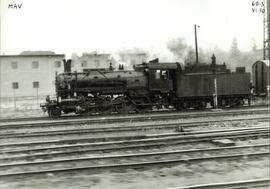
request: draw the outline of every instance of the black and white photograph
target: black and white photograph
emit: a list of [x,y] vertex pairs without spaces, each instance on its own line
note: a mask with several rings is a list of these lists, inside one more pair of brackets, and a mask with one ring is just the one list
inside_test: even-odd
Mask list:
[[0,0],[0,189],[190,189],[270,189],[270,0]]

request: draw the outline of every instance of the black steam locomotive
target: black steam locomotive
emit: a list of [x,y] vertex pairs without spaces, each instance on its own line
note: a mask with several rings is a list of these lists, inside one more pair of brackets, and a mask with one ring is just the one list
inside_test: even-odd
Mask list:
[[[250,74],[245,72],[243,68],[237,68],[236,72],[232,72],[224,65],[216,65],[215,59],[212,59],[212,64],[197,64],[188,66],[184,66],[179,63],[160,63],[157,59],[146,63],[139,64],[134,66],[134,70],[120,70],[114,71],[113,69],[103,70],[89,70],[85,72],[70,72],[70,70],[60,74],[56,75],[56,100],[46,99],[46,103],[42,105],[43,110],[48,112],[50,117],[59,117],[62,113],[66,114],[71,112],[79,114],[88,113],[93,113],[116,112],[121,113],[150,111],[154,108],[158,109],[166,107],[173,107],[178,110],[193,108],[196,109],[202,109],[209,105],[222,107],[229,106],[243,105],[246,99],[250,103]],[[214,97],[217,93],[217,98]]]

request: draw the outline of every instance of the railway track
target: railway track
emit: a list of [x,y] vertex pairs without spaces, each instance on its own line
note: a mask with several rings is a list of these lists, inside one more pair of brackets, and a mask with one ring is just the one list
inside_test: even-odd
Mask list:
[[[130,169],[151,169],[158,166],[172,166],[184,163],[194,163],[204,161],[228,161],[236,159],[242,161],[257,159],[266,159],[269,155],[269,144],[262,144],[241,146],[201,148],[189,150],[185,149],[178,150],[162,151],[161,148],[165,149],[169,146],[204,143],[211,143],[216,139],[247,139],[259,137],[269,138],[270,134],[268,125],[252,126],[241,128],[238,126],[229,129],[222,126],[224,121],[231,123],[241,123],[252,118],[233,117],[236,115],[253,115],[252,120],[259,122],[265,123],[269,121],[269,117],[265,108],[258,111],[243,110],[239,111],[231,110],[225,114],[223,111],[212,112],[198,115],[194,113],[182,114],[157,115],[151,116],[147,115],[143,116],[128,116],[122,117],[119,121],[115,118],[93,118],[68,122],[68,120],[52,121],[48,123],[28,123],[2,124],[0,127],[0,178],[7,178],[54,174],[66,174],[85,171],[86,172],[96,173],[109,170]],[[170,122],[154,124],[145,122],[140,124],[139,122],[145,121],[179,119],[205,117],[212,116],[214,120],[196,121],[190,121],[182,120],[175,123]],[[119,126],[103,125],[99,123],[114,123],[119,122],[125,123]],[[88,124],[81,127],[76,129],[78,124]],[[146,133],[154,130],[160,132],[158,133]],[[219,130],[215,128],[216,124],[221,125]],[[198,126],[206,128],[202,130],[198,130]],[[231,117],[226,117],[221,119],[220,117],[225,115]],[[138,122],[134,125],[130,120]],[[117,155],[112,153],[123,153]],[[191,129],[196,127],[196,131]],[[166,132],[161,133],[160,130]]]
[[[56,127],[50,125],[41,127],[31,126],[27,126],[30,132],[25,132],[24,127],[22,130],[18,129],[10,130],[0,129],[0,178],[5,179],[29,176],[29,178],[38,176],[45,177],[49,175],[62,175],[78,173],[81,175],[85,173],[96,174],[101,172],[135,169],[147,169],[151,170],[158,167],[167,167],[176,166],[180,164],[192,164],[197,162],[218,161],[224,162],[231,161],[251,161],[264,160],[270,156],[269,143],[262,143],[253,145],[222,147],[199,148],[195,149],[168,150],[167,146],[191,144],[211,143],[216,139],[247,139],[259,137],[269,138],[270,134],[269,130],[269,126],[254,126],[243,128],[236,127],[229,129],[221,126],[222,129],[213,129],[215,124],[221,125],[224,121],[232,123],[247,121],[249,119],[243,118],[228,118],[221,120],[217,120],[219,116],[214,116],[216,120],[200,121],[192,121],[179,123],[157,124],[141,124],[134,125],[130,123],[126,125],[112,127],[108,125],[89,125],[80,130],[69,127],[65,131],[60,129],[60,125]],[[269,116],[262,113],[257,114],[253,112],[256,117],[252,117],[257,122],[269,122]],[[166,130],[168,133],[146,133],[153,130]],[[203,130],[197,130],[198,126],[207,128]],[[196,127],[196,131],[190,129]],[[128,135],[131,133],[137,133],[134,135]],[[19,143],[17,139],[22,140]]]
[[0,160],[4,161],[12,158],[18,161],[25,159],[31,159],[35,158],[44,159],[54,157],[62,157],[66,155],[82,154],[89,154],[109,152],[134,151],[144,149],[148,149],[159,148],[168,146],[188,144],[207,142],[210,143],[215,139],[242,139],[258,137],[269,137],[270,133],[268,127],[260,127],[256,128],[232,129],[215,130],[210,133],[207,131],[183,133],[178,134],[174,133],[155,135],[144,136],[144,138],[127,138],[124,140],[119,140],[103,142],[97,142],[93,139],[79,139],[59,141],[60,140],[52,141],[41,141],[34,143],[32,142],[22,143],[0,144]]
[[[15,122],[34,121],[48,121],[53,120],[47,116],[47,113],[46,115],[38,117],[28,117],[8,118],[1,118],[1,115],[0,118],[0,123],[11,122]],[[119,115],[120,114],[100,115],[96,115],[98,114],[92,115],[79,115],[73,114],[75,115],[66,115],[62,116],[59,118],[56,119],[59,120],[78,119],[80,119],[92,117],[102,117],[106,116],[113,117],[118,117]],[[148,114],[146,115],[156,114],[173,113],[177,112],[173,109],[174,110],[171,110],[167,109],[169,110],[157,111],[141,113],[137,113],[136,115],[143,115]],[[243,110],[248,110],[265,108],[269,108],[269,106],[267,105],[253,105],[251,106],[244,106],[240,108]],[[187,112],[193,114],[193,113],[204,112],[210,112],[213,110],[211,109],[206,109],[202,111],[200,110],[192,110],[180,111],[177,113],[185,113]],[[239,110],[239,108],[225,108],[224,111],[230,111]],[[120,115],[124,117],[127,116],[131,116],[129,115]]]
[[[144,133],[156,131],[165,131],[178,132],[193,128],[199,129],[203,129],[203,127],[210,129],[218,124],[224,126],[223,122],[228,122],[232,124],[237,123],[248,120],[247,118],[228,118],[230,119],[199,121],[186,121],[178,123],[160,123],[154,124],[150,123],[141,125],[128,124],[125,126],[96,126],[98,127],[88,126],[88,125],[81,128],[74,129],[73,127],[70,129],[66,127],[62,129],[57,129],[50,127],[44,127],[40,132],[40,129],[33,128],[26,132],[24,128],[22,133],[20,129],[16,130],[10,130],[7,127],[6,130],[2,130],[0,134],[0,141],[4,141],[4,139],[20,138],[21,139],[27,138],[33,140],[33,138],[46,137],[53,137],[58,138],[56,137],[71,136],[75,136],[80,135],[78,136],[86,135],[95,136],[107,134],[108,135],[130,134],[134,133],[137,134],[140,132]],[[260,116],[258,117],[253,117],[253,121],[262,122],[269,122],[269,116]]]
[[270,188],[270,179],[268,178],[264,178],[262,179],[249,180],[235,181],[231,182],[213,183],[205,184],[189,186],[176,187],[172,188],[166,188],[169,189],[228,189],[247,188],[260,188],[262,187],[267,189]]
[[249,132],[256,133],[256,132],[260,134],[269,132],[269,128],[270,127],[266,126],[265,127],[245,128],[227,129],[223,129],[211,131],[197,131],[174,133],[149,134],[134,135],[128,136],[118,136],[106,137],[108,136],[100,137],[94,137],[90,138],[88,137],[84,137],[78,138],[80,137],[70,138],[68,135],[68,139],[44,140],[32,141],[32,140],[24,142],[18,142],[4,143],[3,140],[0,145],[0,149],[2,149],[6,147],[18,147],[31,146],[48,145],[52,145],[78,143],[89,143],[105,142],[130,141],[145,140],[146,142],[151,140],[176,139],[183,137],[184,138],[189,136],[198,135],[205,135],[209,134],[213,135],[221,133],[224,134],[229,133],[226,135],[237,133],[241,133],[245,134]]
[[[43,158],[41,154],[35,155],[27,156],[17,156],[13,157],[1,158],[0,169],[4,167],[11,166],[18,166],[26,164],[30,164],[34,165],[46,163],[65,162],[73,162],[79,160],[90,160],[109,159],[113,160],[119,158],[117,157],[124,158],[128,158],[145,157],[159,155],[157,156],[180,155],[192,155],[193,157],[200,156],[204,153],[209,153],[206,155],[220,153],[220,151],[230,151],[231,153],[234,151],[241,151],[248,150],[251,152],[256,152],[268,150],[270,144],[265,144],[249,145],[241,146],[223,147],[191,149],[187,150],[178,150],[157,152],[153,152],[140,154],[131,154],[131,152],[124,152],[124,155],[115,155],[107,156],[109,155],[98,156],[91,153],[84,155],[80,153],[74,154],[76,156],[69,156],[72,154],[68,152],[60,154],[63,156],[51,156],[52,160],[48,160],[47,156],[43,154]],[[13,164],[7,164],[11,162],[17,162]],[[64,158],[69,157],[69,160]],[[32,160],[34,162],[28,162]]]
[[[94,157],[90,158],[55,160],[38,162],[24,163],[20,163],[4,164],[0,165],[0,178],[2,177],[34,175],[38,174],[51,173],[55,174],[60,173],[79,171],[92,171],[96,174],[98,170],[99,171],[119,169],[142,168],[146,168],[150,166],[169,166],[181,163],[194,163],[200,161],[207,161],[211,160],[220,161],[224,160],[228,161],[230,160],[241,159],[245,160],[255,158],[264,158],[268,157],[270,153],[269,151],[265,152],[239,153],[234,153],[229,155],[220,153],[222,154],[217,155],[218,152],[213,152],[213,149],[210,150],[216,155],[209,155],[185,158],[177,157],[176,154],[182,152],[163,152],[159,153],[137,154],[110,156]],[[172,156],[166,157],[165,154],[174,155]],[[187,150],[183,153],[187,154]],[[207,149],[205,149],[205,150],[207,154]],[[255,146],[252,147],[256,148]]]
[[52,126],[56,127],[61,126],[76,125],[87,124],[114,123],[133,122],[154,121],[178,119],[206,117],[230,116],[243,115],[252,115],[267,114],[269,110],[268,108],[262,108],[258,109],[254,109],[234,110],[209,111],[205,112],[205,111],[197,113],[176,113],[168,114],[164,113],[160,114],[154,114],[136,115],[120,116],[122,117],[117,116],[113,116],[92,118],[74,119],[62,120],[50,120],[42,121],[20,122],[8,122],[0,123],[0,131],[7,128],[11,129],[30,128],[37,127],[42,128],[46,126]]

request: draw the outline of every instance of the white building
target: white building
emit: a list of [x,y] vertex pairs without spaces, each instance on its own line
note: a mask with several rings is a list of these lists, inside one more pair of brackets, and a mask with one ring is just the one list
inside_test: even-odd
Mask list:
[[82,56],[72,55],[72,63],[71,67],[72,71],[76,71],[81,72],[84,70],[91,69],[108,69],[110,66],[110,64],[112,61],[110,54],[103,54],[105,53],[99,54],[95,52],[93,53],[83,53]]
[[133,68],[134,65],[144,63],[142,62],[146,62],[147,58],[147,54],[145,53],[119,53],[120,59],[120,61],[125,63],[126,68]]
[[51,95],[55,94],[55,89],[54,85],[56,72],[63,72],[63,60],[66,56],[63,54],[55,54],[52,52],[30,52],[26,53],[22,53],[18,55],[0,55],[0,98],[5,97],[26,97]]

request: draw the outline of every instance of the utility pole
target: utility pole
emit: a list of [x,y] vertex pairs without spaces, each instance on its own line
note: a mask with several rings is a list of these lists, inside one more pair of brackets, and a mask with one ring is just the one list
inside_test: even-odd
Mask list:
[[[265,29],[266,31],[266,14],[264,11],[263,16],[263,60],[266,60],[266,42],[267,44],[265,33],[266,33]],[[265,4],[265,1],[264,2]]]
[[[2,18],[0,13],[0,118],[2,114],[2,106],[1,108],[2,98],[1,100],[2,96],[2,87],[1,89],[2,85],[1,75],[2,71],[1,68],[2,62],[1,64],[2,57],[1,59],[2,51]],[[0,12],[2,12],[2,4],[1,0],[0,1]]]
[[266,37],[267,45],[267,59],[270,60],[270,0],[267,0],[267,7],[266,11],[267,15],[266,17],[267,29],[267,39]]
[[195,36],[195,46],[196,60],[196,64],[200,63],[199,62],[198,53],[198,48],[197,35],[197,27],[199,27],[199,26],[195,24],[194,26]]
[[211,58],[212,60],[212,69],[214,77],[214,91],[213,96],[214,108],[217,108],[218,106],[218,101],[217,86],[217,81],[216,66],[216,58],[214,54],[213,54]]

